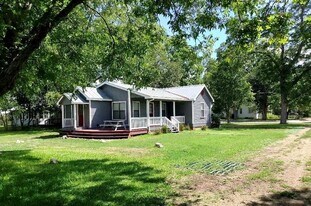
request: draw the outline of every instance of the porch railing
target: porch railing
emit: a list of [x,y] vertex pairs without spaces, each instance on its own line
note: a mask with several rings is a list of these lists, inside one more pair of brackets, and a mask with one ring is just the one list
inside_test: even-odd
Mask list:
[[[183,116],[176,116],[174,117],[172,116],[170,121],[167,117],[150,117],[149,122],[150,120],[150,125],[148,125],[148,118],[146,117],[137,117],[131,118],[131,127],[132,129],[147,128],[150,126],[158,126],[167,125],[170,130],[173,131],[179,131],[179,124],[184,122],[185,121],[185,117]],[[180,120],[182,121],[179,121]]]
[[148,126],[148,118],[146,117],[134,117],[136,118],[131,118],[131,128],[136,129],[143,128],[147,128]]
[[64,121],[64,127],[73,127],[74,125],[74,119],[72,118],[65,118]]
[[174,118],[180,122],[181,123],[185,123],[185,116],[171,116],[171,119]]

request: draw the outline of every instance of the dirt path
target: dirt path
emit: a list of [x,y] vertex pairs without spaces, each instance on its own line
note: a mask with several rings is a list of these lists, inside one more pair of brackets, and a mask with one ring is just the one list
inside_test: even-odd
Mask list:
[[305,173],[305,168],[306,162],[311,160],[311,138],[299,138],[311,128],[305,128],[294,134],[289,135],[288,137],[278,142],[258,153],[257,157],[246,163],[246,169],[232,173],[226,176],[215,176],[202,174],[193,176],[185,181],[183,185],[179,190],[181,194],[181,198],[175,200],[177,204],[190,205],[311,205],[311,188],[305,188],[301,180]]

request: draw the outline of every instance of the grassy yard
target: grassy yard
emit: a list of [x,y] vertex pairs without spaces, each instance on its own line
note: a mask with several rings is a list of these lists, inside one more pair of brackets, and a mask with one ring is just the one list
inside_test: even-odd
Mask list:
[[[242,163],[257,154],[259,150],[306,125],[281,125],[248,125],[230,124],[218,129],[203,131],[199,130],[193,131],[187,131],[177,134],[146,135],[124,140],[104,141],[98,141],[79,139],[60,139],[54,131],[34,131],[0,132],[0,205],[40,205],[44,204],[51,205],[165,205],[167,200],[175,194],[170,184],[171,180],[178,179],[187,175],[199,172],[207,172],[200,167],[208,163],[216,163],[222,161],[230,161],[236,163]],[[59,160],[59,164],[48,164],[51,157]],[[162,143],[165,147],[160,149],[153,146],[157,142]]]

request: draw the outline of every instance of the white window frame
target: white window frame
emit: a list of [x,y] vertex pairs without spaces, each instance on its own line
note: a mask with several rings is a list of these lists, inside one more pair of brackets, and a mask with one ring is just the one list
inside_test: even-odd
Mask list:
[[[126,120],[127,118],[127,108],[126,101],[113,101],[111,106],[112,112],[112,119],[115,120]],[[117,103],[121,104],[121,103],[125,104],[125,115],[124,119],[115,119],[113,115],[114,108],[113,105],[114,104]]]
[[132,101],[132,116],[135,117],[134,114],[135,114],[134,111],[134,104],[137,103],[138,103],[138,109],[139,113],[138,111],[138,117],[141,117],[141,106],[140,101]]
[[[206,117],[205,107],[205,103],[203,102],[201,102],[200,105],[200,118],[203,119]],[[203,117],[202,114],[202,109],[203,111]],[[203,105],[203,110],[202,108]]]
[[[73,105],[64,105],[64,119],[73,119],[74,118],[73,111],[74,113],[73,109]],[[70,115],[71,113],[70,117],[66,117],[66,107],[69,106],[70,106],[70,112],[71,110]]]

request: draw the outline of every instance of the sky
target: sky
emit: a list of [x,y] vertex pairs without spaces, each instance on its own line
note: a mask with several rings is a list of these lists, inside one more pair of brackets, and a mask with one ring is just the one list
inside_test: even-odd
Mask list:
[[[211,35],[215,38],[218,38],[218,40],[214,43],[213,48],[213,52],[212,57],[215,58],[216,58],[216,52],[215,52],[219,47],[221,43],[225,42],[227,36],[224,29],[223,30],[217,29],[215,29],[205,33],[205,35]],[[168,24],[169,19],[168,18],[163,16],[164,15],[160,15],[159,18],[159,24],[165,29],[167,34],[170,35],[174,34],[173,33]],[[194,39],[188,39],[187,41],[189,45],[195,45],[195,43]]]

